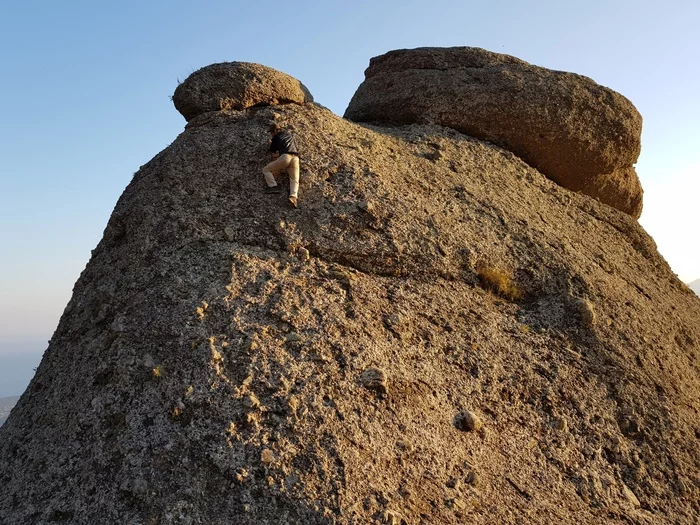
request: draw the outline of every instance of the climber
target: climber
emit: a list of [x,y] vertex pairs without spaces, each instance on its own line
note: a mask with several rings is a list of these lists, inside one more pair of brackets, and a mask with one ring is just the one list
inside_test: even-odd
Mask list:
[[263,171],[264,177],[267,187],[264,193],[273,194],[278,194],[280,190],[275,179],[274,174],[284,170],[288,173],[290,182],[289,197],[288,201],[292,207],[296,208],[297,204],[299,181],[299,161],[298,148],[296,144],[294,134],[290,129],[282,130],[279,125],[275,123],[270,126],[269,131],[273,136],[271,140],[269,150],[271,153],[273,160],[264,167]]

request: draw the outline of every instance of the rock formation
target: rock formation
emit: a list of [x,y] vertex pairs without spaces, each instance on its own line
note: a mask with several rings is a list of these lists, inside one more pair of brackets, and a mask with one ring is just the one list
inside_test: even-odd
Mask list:
[[[117,204],[101,240],[79,280],[34,379],[0,431],[0,524],[263,524],[694,523],[699,515],[700,300],[675,277],[644,230],[627,214],[555,184],[507,150],[439,125],[376,126],[351,123],[310,102],[191,113],[184,133],[137,172]],[[300,209],[286,208],[284,195],[264,195],[261,173],[271,120],[295,127],[302,153]]]
[[177,87],[173,96],[173,104],[188,121],[197,116],[209,112],[223,110],[241,110],[260,105],[313,102],[313,97],[305,86],[295,78],[271,68],[259,64],[243,62],[230,62],[209,65],[196,71]]
[[574,191],[580,191],[638,218],[642,209],[642,190],[633,166],[639,156],[642,118],[632,104],[623,96],[583,76],[534,66],[516,58],[475,48],[460,47],[456,48],[425,48],[393,51],[372,59],[365,73],[366,79],[358,88],[344,116],[358,122],[386,122],[395,124],[436,123],[503,146],[559,184]]

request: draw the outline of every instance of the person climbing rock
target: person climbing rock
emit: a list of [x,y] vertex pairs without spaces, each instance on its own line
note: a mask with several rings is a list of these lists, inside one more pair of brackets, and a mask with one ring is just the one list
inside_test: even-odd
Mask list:
[[272,154],[273,160],[264,167],[263,172],[264,178],[267,186],[265,193],[272,194],[276,194],[280,192],[274,175],[279,172],[284,170],[288,173],[290,182],[289,197],[289,204],[296,209],[298,201],[299,173],[299,159],[298,150],[293,132],[287,129],[283,130],[277,123],[270,125],[269,131],[273,136],[271,140],[269,150]]

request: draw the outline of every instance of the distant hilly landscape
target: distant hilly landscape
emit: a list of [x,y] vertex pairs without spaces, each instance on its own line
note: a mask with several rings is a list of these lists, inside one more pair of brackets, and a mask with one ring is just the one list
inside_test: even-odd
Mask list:
[[13,397],[0,398],[0,425],[4,424],[12,409],[15,405],[19,399],[18,395]]
[[700,295],[700,279],[698,279],[690,283],[688,283],[689,288],[695,292],[699,297]]

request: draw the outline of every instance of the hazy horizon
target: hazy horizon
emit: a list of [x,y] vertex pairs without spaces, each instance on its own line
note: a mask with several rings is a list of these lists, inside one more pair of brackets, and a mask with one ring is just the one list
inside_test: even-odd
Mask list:
[[46,340],[16,341],[0,340],[0,398],[7,397],[20,396],[25,390],[32,378],[48,345]]

